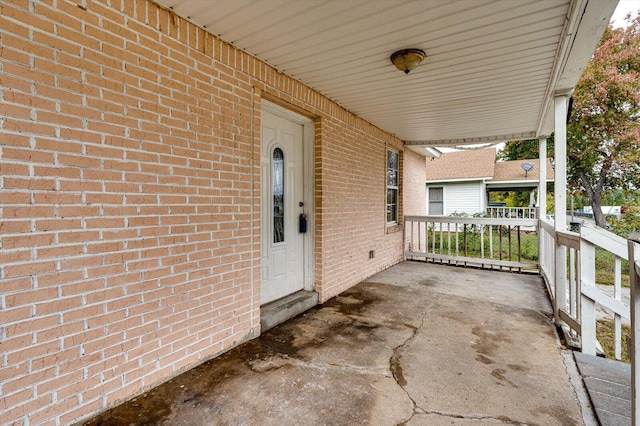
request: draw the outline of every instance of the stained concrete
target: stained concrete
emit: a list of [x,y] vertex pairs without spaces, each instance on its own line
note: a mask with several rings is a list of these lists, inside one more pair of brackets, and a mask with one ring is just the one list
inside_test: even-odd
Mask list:
[[580,404],[570,379],[551,320],[551,309],[539,277],[410,262],[405,262],[376,275],[324,304],[269,330],[261,336],[85,423],[89,425],[378,425],[460,425],[475,424],[576,425],[583,424]]

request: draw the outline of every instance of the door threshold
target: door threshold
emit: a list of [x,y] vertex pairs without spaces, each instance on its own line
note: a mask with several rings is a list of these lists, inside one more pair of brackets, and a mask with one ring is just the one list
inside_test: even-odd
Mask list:
[[318,304],[318,293],[314,291],[309,291],[301,290],[282,298],[261,306],[261,317],[260,321],[262,333],[310,309]]

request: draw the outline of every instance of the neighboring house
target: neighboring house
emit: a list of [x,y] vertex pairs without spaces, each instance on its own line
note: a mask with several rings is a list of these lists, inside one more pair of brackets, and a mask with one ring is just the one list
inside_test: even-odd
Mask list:
[[[233,1],[202,2],[186,0],[17,0],[0,2],[0,424],[69,424],[128,399],[260,334],[272,304],[299,295],[320,304],[402,259],[404,215],[422,215],[426,209],[424,191],[425,147],[446,146],[555,134],[557,144],[569,94],[588,61],[616,5],[613,1],[491,2],[490,8],[472,7],[463,2]],[[425,48],[425,63],[408,75],[390,62],[392,53]],[[488,181],[493,172],[484,170],[473,178]]]
[[[450,215],[456,213],[465,213],[469,215],[486,212],[491,206],[489,199],[489,193],[493,191],[530,191],[530,201],[528,206],[521,206],[520,214],[532,215],[536,202],[534,194],[538,187],[540,164],[538,159],[533,159],[518,161],[496,161],[496,148],[468,150],[443,153],[439,158],[430,158],[426,159],[427,215]],[[547,182],[553,182],[554,176],[551,162],[547,159]],[[527,171],[522,167],[523,163],[532,164],[531,170]],[[503,210],[499,210],[498,215],[509,214]]]

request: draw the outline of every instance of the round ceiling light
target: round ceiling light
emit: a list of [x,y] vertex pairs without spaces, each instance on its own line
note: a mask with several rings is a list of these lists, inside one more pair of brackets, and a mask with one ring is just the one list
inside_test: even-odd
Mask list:
[[418,67],[423,60],[425,59],[426,55],[423,50],[411,48],[412,49],[405,49],[394,52],[391,56],[390,59],[397,69],[404,72],[406,74]]

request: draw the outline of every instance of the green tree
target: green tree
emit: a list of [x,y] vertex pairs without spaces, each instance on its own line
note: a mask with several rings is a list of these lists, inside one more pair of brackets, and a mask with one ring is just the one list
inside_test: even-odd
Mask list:
[[[633,20],[627,17],[627,28],[607,28],[591,60],[574,90],[572,112],[567,128],[567,175],[570,186],[574,192],[586,194],[593,209],[596,225],[606,227],[606,221],[601,209],[603,196],[608,191],[620,189],[634,189],[640,187],[640,105],[640,15]],[[504,160],[517,160],[538,157],[539,145],[536,139],[520,141],[509,141],[497,157]],[[547,142],[548,157],[553,157],[553,134]]]
[[[507,142],[497,155],[498,160],[506,161],[513,160],[522,160],[539,158],[539,143],[538,139],[527,139],[529,140],[513,141]],[[554,137],[552,134],[547,140],[547,157],[552,158],[554,154]]]
[[628,26],[624,28],[607,28],[592,58],[575,88],[573,96],[573,108],[567,128],[568,181],[576,189],[583,190],[590,199],[597,225],[603,227],[607,224],[601,209],[603,193],[608,190],[624,188],[637,188],[640,184],[640,150],[637,145],[640,140],[640,16],[633,20],[627,17]]
[[[539,139],[528,139],[530,140],[512,141],[508,141],[504,146],[497,154],[497,159],[503,161],[520,160],[535,159],[539,158]],[[529,201],[529,191],[517,191],[506,193],[503,197],[508,206],[516,207],[528,205]],[[552,159],[554,151],[554,138],[552,134],[547,140],[547,157]],[[548,184],[547,189],[548,193],[553,193],[553,187]],[[549,205],[547,202],[547,209],[549,212]],[[535,171],[531,173],[537,173]]]

